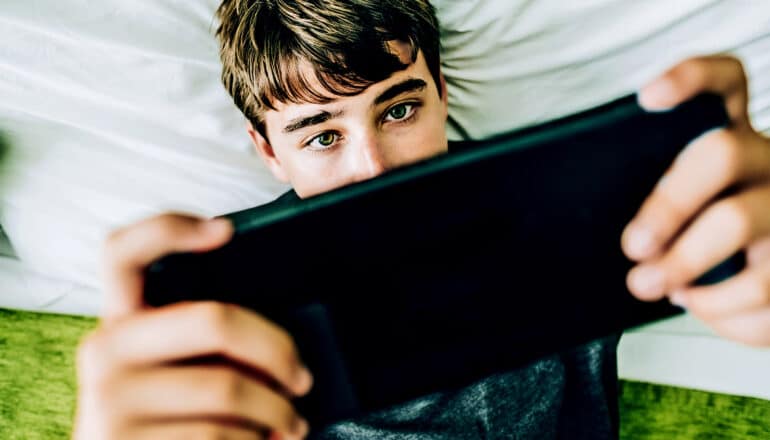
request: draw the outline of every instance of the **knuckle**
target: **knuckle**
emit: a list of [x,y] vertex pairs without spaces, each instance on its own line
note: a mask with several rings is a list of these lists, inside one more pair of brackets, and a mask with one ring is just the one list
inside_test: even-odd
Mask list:
[[297,372],[301,365],[299,354],[291,337],[285,331],[281,330],[280,333],[284,335],[278,338],[266,338],[264,343],[266,347],[265,360],[266,364],[275,374],[279,374],[288,378],[293,377],[295,372]]
[[104,356],[102,347],[104,346],[103,341],[104,337],[103,334],[98,331],[94,331],[82,339],[77,349],[76,362],[79,370],[83,370],[96,371],[101,369],[97,368],[104,363]]
[[298,352],[292,337],[285,329],[278,327],[276,331],[278,335],[276,339],[275,348],[276,354],[285,364],[290,366],[298,363],[299,359]]
[[752,285],[752,290],[754,290],[757,304],[760,307],[770,306],[770,277],[767,271],[766,271],[753,277],[751,281]]
[[663,187],[658,191],[657,196],[658,208],[656,214],[661,216],[668,224],[678,224],[681,220],[679,219],[687,218],[689,215],[689,210],[687,206],[687,202],[683,200],[681,196],[671,188]]
[[169,213],[164,213],[148,219],[133,226],[142,229],[142,234],[148,241],[150,240],[163,242],[174,241],[179,239],[185,235],[187,222],[179,214]]
[[97,348],[98,344],[98,332],[91,332],[82,339],[79,344],[77,350],[77,360],[78,364],[87,364],[93,362]]
[[744,318],[734,318],[726,321],[717,322],[711,326],[719,336],[753,347],[760,348],[770,346],[770,322],[766,320],[760,321]]
[[105,398],[111,395],[115,373],[114,369],[110,367],[106,348],[107,344],[103,333],[96,331],[84,338],[78,347],[76,355],[76,361],[78,376],[78,381],[81,386],[91,394],[99,398]]
[[228,344],[230,336],[230,326],[233,319],[234,311],[234,306],[224,303],[212,301],[204,301],[194,305],[197,309],[198,314],[200,314],[200,322],[206,328],[206,332],[212,339],[215,346],[221,348]]
[[701,259],[699,254],[689,249],[680,249],[674,256],[675,266],[675,270],[671,272],[670,277],[675,278],[674,282],[678,284],[684,279],[689,279],[695,274],[699,272]]
[[750,236],[752,228],[752,224],[750,212],[747,206],[738,199],[732,198],[717,203],[711,209],[711,213],[717,225],[719,225],[721,230],[729,230],[739,239],[741,244],[746,243]]
[[731,183],[738,178],[740,171],[743,156],[745,151],[739,138],[732,132],[725,130],[719,130],[714,132],[714,141],[711,145],[712,152],[711,157],[710,169],[714,170],[720,182],[724,185]]
[[210,395],[213,403],[220,409],[227,412],[231,412],[237,410],[243,400],[243,395],[245,391],[245,380],[238,374],[232,370],[225,367],[222,367],[212,372]]
[[157,216],[151,221],[152,226],[156,228],[158,234],[166,236],[180,237],[186,235],[203,221],[202,218],[176,213],[165,213]]
[[706,322],[711,322],[718,319],[719,315],[713,306],[711,301],[696,297],[691,297],[687,307],[688,312]]
[[178,233],[179,221],[175,214],[162,214],[151,220],[150,226],[157,237],[175,237]]
[[130,240],[134,240],[137,232],[141,231],[142,235],[157,240],[178,235],[180,223],[180,215],[171,213],[164,213],[127,226],[123,226],[113,230],[108,233],[103,244],[103,256],[110,261],[114,260],[120,254],[120,250],[126,247],[126,242]]
[[194,435],[194,439],[199,440],[225,440],[233,438],[225,431],[223,426],[221,426],[214,424],[207,424],[196,431]]
[[123,233],[123,229],[119,228],[111,231],[108,233],[105,239],[104,244],[105,249],[110,249],[115,247],[116,243],[118,243]]
[[672,250],[670,255],[663,260],[663,267],[665,267],[667,281],[673,285],[678,285],[686,282],[702,270],[703,256],[699,246],[693,245],[692,240],[684,240],[675,245]]
[[730,63],[731,63],[733,68],[742,73],[746,72],[745,71],[744,65],[742,61],[737,57],[734,55],[730,54],[726,54],[721,58]]
[[263,409],[265,416],[265,422],[272,428],[284,431],[293,431],[295,423],[299,417],[290,402],[284,398],[278,398],[276,399],[264,400],[259,404],[263,405]]
[[102,248],[102,254],[106,261],[113,261],[122,242],[125,234],[125,228],[118,228],[120,229],[113,230],[108,233],[103,243]]
[[280,405],[279,411],[280,411],[279,415],[281,422],[281,426],[288,431],[293,431],[298,418],[299,418],[291,404],[285,401],[282,401],[282,405]]
[[673,80],[679,83],[686,82],[692,82],[701,83],[705,76],[707,66],[703,59],[699,58],[692,58],[684,61],[671,71],[671,76]]

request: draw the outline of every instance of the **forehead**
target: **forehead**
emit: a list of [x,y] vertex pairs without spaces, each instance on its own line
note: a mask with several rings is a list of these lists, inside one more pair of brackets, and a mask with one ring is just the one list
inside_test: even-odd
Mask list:
[[325,102],[305,102],[301,103],[285,102],[277,102],[273,104],[275,110],[268,109],[265,113],[265,122],[275,120],[279,122],[289,120],[310,112],[324,110],[331,108],[339,109],[348,105],[370,105],[380,93],[406,78],[411,77],[423,79],[426,83],[431,84],[431,76],[422,52],[418,51],[416,60],[412,63],[411,56],[411,48],[407,43],[394,42],[388,45],[393,52],[397,54],[403,63],[407,65],[405,69],[395,72],[386,79],[372,84],[360,92],[349,96],[337,95],[330,94],[316,74],[314,66],[305,60],[298,65],[298,73],[307,79],[308,86],[319,92],[324,90],[324,94],[329,100]]

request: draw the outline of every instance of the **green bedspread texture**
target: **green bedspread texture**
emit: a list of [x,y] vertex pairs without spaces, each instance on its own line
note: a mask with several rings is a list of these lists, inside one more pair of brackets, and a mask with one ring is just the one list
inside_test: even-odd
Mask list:
[[[14,311],[0,309],[0,440],[64,439],[69,437],[74,413],[76,389],[74,363],[75,349],[80,338],[96,325],[96,320],[88,318]],[[770,439],[770,401],[725,395],[644,383],[620,381],[621,439]]]

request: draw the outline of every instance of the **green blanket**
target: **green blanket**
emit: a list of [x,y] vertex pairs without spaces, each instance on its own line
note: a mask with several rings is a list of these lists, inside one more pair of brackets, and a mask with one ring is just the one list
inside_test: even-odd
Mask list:
[[[74,367],[74,353],[79,339],[95,326],[95,320],[88,318],[42,314],[4,310],[0,309],[0,439],[7,440],[62,439],[68,438],[73,420],[76,389]],[[620,381],[621,439],[637,440],[656,439],[770,439],[770,401],[716,394],[644,383]]]

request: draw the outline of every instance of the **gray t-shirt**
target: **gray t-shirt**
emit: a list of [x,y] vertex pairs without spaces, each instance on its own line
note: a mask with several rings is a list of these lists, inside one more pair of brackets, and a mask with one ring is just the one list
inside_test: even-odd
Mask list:
[[588,439],[592,440],[615,439],[618,435],[616,348],[620,335],[614,335],[575,348],[569,351],[549,356],[519,369],[490,376],[458,391],[435,393],[352,421],[335,424],[311,436],[315,439],[399,440],[512,439]]

